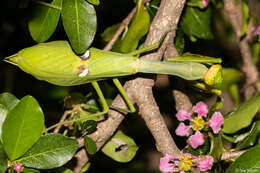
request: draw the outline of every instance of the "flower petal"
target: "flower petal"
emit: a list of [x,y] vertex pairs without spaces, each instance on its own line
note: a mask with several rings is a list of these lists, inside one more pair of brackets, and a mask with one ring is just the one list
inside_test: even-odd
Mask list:
[[175,131],[176,135],[181,136],[189,136],[190,135],[189,131],[190,131],[191,126],[186,126],[182,121],[178,126]]
[[197,130],[194,135],[190,136],[188,140],[190,144],[192,147],[193,148],[195,149],[200,146],[204,144],[204,137],[202,133],[201,134],[199,130]]
[[224,123],[224,119],[221,113],[219,112],[214,112],[214,113],[208,123],[209,125],[212,129],[215,134],[217,134],[221,129],[222,124]]
[[172,155],[168,154],[167,154],[162,158],[160,160],[160,167],[159,165],[160,170],[164,173],[172,173],[172,169],[177,165],[175,163],[171,163],[172,160],[173,162],[174,158]]
[[205,171],[210,170],[212,166],[214,161],[213,157],[209,156],[210,157],[206,157],[206,158],[202,160],[197,163],[197,167],[199,167],[201,171]]
[[181,109],[177,112],[176,116],[179,121],[192,120],[191,115],[189,112],[183,109]]
[[205,103],[201,101],[197,103],[193,108],[194,112],[196,112],[200,118],[201,115],[202,116],[207,117],[208,111],[208,107],[206,103],[205,105]]

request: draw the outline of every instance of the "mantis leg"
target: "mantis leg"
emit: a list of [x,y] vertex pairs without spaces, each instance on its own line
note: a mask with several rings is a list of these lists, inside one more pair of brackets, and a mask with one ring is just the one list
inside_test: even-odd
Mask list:
[[108,113],[109,106],[108,105],[100,88],[97,82],[95,81],[93,82],[91,82],[91,83],[93,87],[96,91],[98,95],[98,96],[100,99],[103,109],[103,111],[101,112],[96,113],[88,116],[76,119],[65,121],[58,123],[50,127],[45,130],[46,132],[58,126],[60,126],[66,124],[73,123],[77,121],[85,121],[94,117],[100,116],[105,114]]
[[121,112],[134,113],[136,110],[134,106],[128,96],[123,87],[118,79],[119,78],[113,78],[113,81],[115,85],[119,91],[121,95],[125,101],[130,110],[127,110],[120,108],[112,106],[109,107],[113,109]]
[[163,35],[159,41],[149,46],[142,48],[139,49],[131,52],[127,54],[130,55],[134,55],[132,56],[136,55],[146,52],[155,48],[159,47],[162,42],[165,38],[166,36],[169,32],[169,31],[167,32]]

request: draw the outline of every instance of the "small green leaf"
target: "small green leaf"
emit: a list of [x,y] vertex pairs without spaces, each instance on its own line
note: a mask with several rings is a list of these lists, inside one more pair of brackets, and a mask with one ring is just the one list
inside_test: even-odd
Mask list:
[[93,133],[96,129],[97,125],[97,121],[92,120],[88,120],[88,121],[82,123],[81,128],[82,128],[82,132],[88,134],[89,134]]
[[33,147],[22,156],[23,157],[16,161],[19,162],[25,166],[33,168],[42,169],[50,169],[59,167],[63,165],[69,161],[74,155],[77,149],[78,145],[77,141],[75,139],[69,138],[59,134],[47,134],[49,135],[42,136]]
[[19,101],[19,99],[18,99],[13,95],[9,93],[5,92],[5,93],[0,94],[0,104],[1,104],[7,108],[9,110],[13,108]]
[[231,84],[228,90],[229,93],[232,98],[232,99],[237,106],[240,102],[240,90],[238,84]]
[[243,73],[240,71],[236,69],[232,68],[223,68],[222,71],[223,80],[222,83],[219,84],[215,87],[222,90],[228,90],[230,86],[231,85],[235,83],[236,83],[240,82],[243,78]]
[[40,4],[34,3],[33,7],[32,8],[31,16],[29,19],[28,24],[30,33],[33,39],[37,42],[43,42],[49,39],[54,32],[58,24],[58,23],[60,16],[62,5],[62,0],[54,0],[49,4],[58,8],[54,8]]
[[5,150],[10,160],[13,160],[23,155],[40,137],[43,131],[44,127],[44,116],[42,111],[37,101],[31,96],[25,96],[14,108],[9,111],[3,124],[2,129],[2,138]]
[[214,137],[212,137],[211,144],[212,148],[211,149],[210,155],[211,155],[215,158],[213,159],[219,160],[221,156],[221,155],[225,150],[223,146],[222,140],[222,136],[219,132],[218,136]]
[[228,134],[234,133],[243,128],[247,127],[252,121],[252,120],[256,114],[260,107],[260,92],[257,92],[253,97],[243,103],[236,111],[231,113],[229,116],[225,117],[224,123],[222,131],[225,133],[230,133]]
[[7,108],[4,106],[0,104],[0,140],[1,138],[2,130],[2,126],[8,112]]
[[260,171],[260,145],[258,145],[250,149],[244,153],[231,164],[231,165],[225,173],[243,172],[245,173],[258,172]]
[[88,153],[91,154],[95,154],[97,151],[97,145],[96,144],[90,137],[86,136],[84,138],[85,147]]
[[219,96],[217,96],[217,99],[215,103],[210,109],[211,112],[221,109],[223,105],[223,98]]
[[120,162],[128,162],[132,160],[136,154],[138,147],[135,143],[133,139],[127,136],[121,131],[120,130],[116,132],[116,133],[111,139],[110,141],[106,143],[102,149],[102,152],[114,160]]
[[252,147],[259,138],[260,136],[260,121],[256,121],[253,125],[248,136],[243,140],[239,143],[238,144],[237,148],[240,149],[249,148],[247,147]]
[[201,10],[197,8],[191,7],[186,7],[184,11],[184,13],[180,23],[182,29],[184,33],[190,37],[195,36],[202,39],[212,39],[213,37],[213,35],[211,31],[211,8],[206,8],[205,10]]
[[7,169],[7,165],[8,159],[6,154],[4,150],[4,149],[3,145],[0,140],[0,173],[5,173],[5,172]]
[[99,5],[100,3],[100,1],[98,0],[87,0],[88,2],[94,5]]
[[184,35],[182,31],[181,30],[177,30],[176,32],[176,36],[174,42],[174,44],[180,55],[183,53],[184,48],[185,44]]
[[34,169],[24,168],[23,171],[23,173],[40,173],[40,171]]
[[130,25],[129,29],[121,43],[120,48],[120,52],[127,53],[128,53],[136,49],[141,38],[148,32],[150,24],[150,17],[148,12],[144,6],[142,4],[138,9],[136,14],[133,20]]
[[64,28],[67,34],[73,49],[76,53],[80,54],[85,52],[92,42],[94,38],[96,32],[97,22],[96,13],[94,7],[90,4],[84,0],[64,0],[62,8],[62,19]]

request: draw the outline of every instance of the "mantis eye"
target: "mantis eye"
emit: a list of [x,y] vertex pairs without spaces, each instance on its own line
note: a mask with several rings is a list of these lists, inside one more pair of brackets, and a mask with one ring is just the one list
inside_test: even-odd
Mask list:
[[86,61],[84,60],[88,60],[90,57],[90,53],[88,49],[82,56],[79,56],[80,59]]

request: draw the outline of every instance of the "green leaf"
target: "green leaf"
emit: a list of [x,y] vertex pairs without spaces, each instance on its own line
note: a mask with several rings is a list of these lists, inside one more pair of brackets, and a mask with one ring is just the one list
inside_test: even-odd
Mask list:
[[23,173],[40,173],[40,171],[32,169],[26,168],[24,168],[23,171]]
[[88,120],[88,121],[82,123],[81,128],[82,128],[82,132],[87,134],[91,134],[92,133],[96,130],[97,126],[97,121],[92,120]]
[[10,93],[6,92],[5,92],[1,94],[0,95],[0,138],[1,140],[2,126],[2,125],[4,121],[9,110],[11,110],[14,106],[15,108],[16,104],[20,101],[15,96]]
[[184,35],[182,31],[181,30],[177,30],[176,32],[176,36],[174,42],[174,44],[180,55],[183,53],[184,48],[185,44]]
[[148,32],[150,24],[150,17],[148,12],[144,6],[142,4],[138,9],[136,14],[133,20],[130,25],[129,29],[122,41],[120,47],[120,52],[127,53],[128,53],[136,49],[141,38]]
[[4,106],[0,104],[0,138],[1,140],[2,129],[2,125],[5,119],[8,112],[7,108]]
[[5,171],[6,171],[8,166],[7,165],[8,159],[3,147],[3,145],[0,140],[0,173],[5,173]]
[[32,37],[36,42],[43,42],[49,39],[54,32],[58,24],[60,16],[62,5],[62,0],[54,0],[49,4],[56,7],[57,8],[54,8],[41,4],[34,3],[33,7],[31,8],[32,10],[28,23],[29,30]]
[[243,140],[239,143],[238,144],[237,148],[240,149],[249,148],[247,147],[252,147],[259,138],[260,134],[260,121],[256,121],[253,125],[248,136]]
[[0,94],[0,104],[1,104],[7,108],[9,110],[13,108],[19,101],[19,99],[18,99],[13,95],[9,93],[5,92],[5,93]]
[[252,121],[252,120],[259,109],[260,107],[260,92],[257,92],[254,96],[243,103],[236,111],[231,113],[229,116],[225,117],[222,131],[225,133],[230,133],[228,134],[234,133],[243,128],[247,127]]
[[58,134],[47,134],[49,135],[42,136],[33,147],[22,156],[23,157],[16,161],[19,162],[25,166],[33,168],[42,169],[50,169],[59,167],[63,165],[69,161],[74,155],[77,149],[78,145],[77,141],[74,139]]
[[101,38],[106,42],[109,42],[112,38],[115,33],[120,26],[122,24],[120,23],[113,25],[106,28],[104,32],[101,34]]
[[84,141],[85,147],[86,149],[89,154],[95,154],[97,151],[97,145],[96,144],[90,137],[86,136],[84,137]]
[[23,155],[40,137],[43,131],[44,127],[44,116],[42,111],[37,101],[31,96],[25,96],[14,108],[9,111],[3,124],[2,129],[2,138],[5,150],[10,160],[13,160]]
[[114,160],[120,162],[127,162],[131,161],[134,157],[138,149],[138,147],[135,143],[133,139],[127,136],[121,131],[120,130],[116,132],[116,133],[111,139],[110,141],[106,143],[102,149],[102,152]]
[[231,164],[231,165],[225,173],[243,172],[244,173],[259,172],[260,170],[260,145],[258,145],[250,149],[246,152],[244,153]]
[[247,3],[243,1],[241,1],[242,7],[242,12],[243,16],[242,23],[241,35],[239,36],[242,37],[245,33],[246,31],[248,26],[248,22],[249,10]]
[[190,7],[186,7],[184,11],[183,18],[182,16],[180,24],[184,33],[190,37],[195,36],[202,39],[213,39],[213,35],[211,31],[211,8],[206,8],[205,10],[201,10],[197,8]]
[[93,40],[96,32],[97,24],[96,12],[93,6],[84,0],[64,0],[62,8],[62,19],[64,28],[67,34],[73,49],[76,53],[80,54],[85,52],[88,47],[89,47]]

